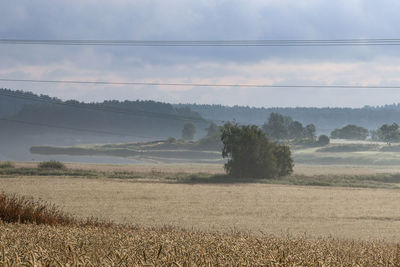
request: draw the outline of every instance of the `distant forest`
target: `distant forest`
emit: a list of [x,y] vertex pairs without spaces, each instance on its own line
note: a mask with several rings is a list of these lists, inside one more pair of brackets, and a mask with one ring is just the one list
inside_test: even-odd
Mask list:
[[206,122],[198,113],[194,112],[188,107],[175,107],[170,104],[152,101],[106,101],[99,103],[85,103],[74,100],[63,101],[57,98],[53,98],[46,95],[37,95],[29,92],[15,91],[4,89],[0,89],[0,118],[6,118],[10,120],[16,120],[39,124],[44,124],[104,131],[112,131],[118,133],[130,135],[141,134],[152,136],[169,135],[174,136],[179,135],[184,123],[189,121],[202,126],[206,126]]
[[179,104],[174,107],[187,107],[196,112],[206,119],[229,121],[235,120],[239,123],[250,124],[255,124],[260,126],[265,123],[269,116],[272,112],[282,114],[300,122],[305,125],[310,124],[315,124],[318,134],[328,134],[336,128],[340,128],[349,124],[355,124],[366,128],[370,130],[374,130],[386,123],[390,124],[394,122],[400,124],[400,104],[388,105],[377,107],[366,106],[362,108],[317,108],[309,107],[281,108],[277,107],[273,108],[259,108],[244,106],[235,106],[231,107],[227,106],[217,105]]
[[197,113],[192,111],[189,107],[176,107],[170,104],[152,101],[106,101],[99,103],[84,103],[73,100],[65,101],[45,95],[38,95],[28,92],[0,89],[0,159],[26,160],[30,159],[29,148],[34,145],[67,145],[102,143],[134,142],[165,139],[169,137],[180,138],[183,125],[188,122],[195,123],[197,130],[196,138],[205,134],[205,128],[210,124]]

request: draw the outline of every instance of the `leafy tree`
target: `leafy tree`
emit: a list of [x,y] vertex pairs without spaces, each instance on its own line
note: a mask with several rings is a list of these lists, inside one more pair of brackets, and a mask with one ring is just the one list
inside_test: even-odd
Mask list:
[[331,137],[335,139],[344,139],[361,140],[365,140],[369,134],[368,130],[362,127],[351,124],[348,125],[340,129],[335,129],[335,130],[331,132]]
[[395,141],[399,140],[400,134],[399,130],[399,126],[397,123],[393,123],[392,125],[385,124],[381,126],[378,130],[378,135],[380,139],[386,142],[390,145],[390,143]]
[[316,128],[314,124],[310,124],[306,126],[304,130],[304,136],[309,139],[312,140],[314,140],[316,136],[315,137]]
[[187,140],[193,140],[196,130],[196,128],[194,124],[190,122],[191,123],[185,123],[183,128],[182,131],[182,139]]
[[207,135],[205,136],[209,137],[214,136],[220,134],[220,129],[213,121],[205,130],[207,131]]
[[369,135],[371,136],[371,140],[375,141],[379,141],[380,139],[379,135],[378,134],[378,130],[370,130],[370,131]]
[[225,166],[226,171],[231,175],[235,177],[266,178],[287,175],[291,173],[293,168],[293,162],[291,158],[291,152],[287,146],[277,144],[269,141],[264,132],[258,127],[254,125],[240,126],[236,124],[227,123],[222,128],[221,140],[223,144],[222,156],[229,159]]
[[283,145],[275,145],[274,154],[275,158],[276,156],[276,161],[278,169],[278,176],[283,176],[291,174],[293,171],[293,165],[294,167],[293,161],[291,157],[291,152],[289,148],[289,146]]
[[221,135],[221,127],[217,126],[215,123],[211,123],[206,129],[207,133],[205,137],[201,138],[198,142],[198,147],[202,149],[218,149],[222,148]]
[[299,139],[303,137],[304,133],[304,128],[302,124],[300,122],[296,121],[292,121],[289,125],[288,132],[289,138],[294,139]]
[[318,145],[323,146],[328,145],[330,142],[330,140],[328,136],[326,135],[320,135],[318,139]]
[[284,139],[288,137],[288,125],[287,125],[291,119],[288,117],[285,118],[283,115],[276,113],[272,112],[269,117],[268,122],[263,125],[263,130],[268,136],[269,137],[275,140],[279,140]]

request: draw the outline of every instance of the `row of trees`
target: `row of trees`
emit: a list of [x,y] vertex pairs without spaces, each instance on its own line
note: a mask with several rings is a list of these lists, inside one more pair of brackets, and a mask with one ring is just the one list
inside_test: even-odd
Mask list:
[[[294,121],[291,117],[282,115],[277,113],[271,113],[267,121],[263,125],[261,129],[272,141],[278,142],[292,140],[298,141],[303,141],[303,143],[324,145],[329,143],[329,138],[326,136],[322,136],[318,139],[316,139],[316,127],[312,124],[304,126],[298,121]],[[214,123],[211,123],[207,129],[206,127],[207,135],[199,141],[206,142],[215,141],[220,142],[221,128]],[[196,132],[195,124],[191,123],[186,123],[182,130],[182,139],[187,140],[192,140]]]
[[273,140],[296,139],[304,139],[302,138],[310,139],[314,139],[316,132],[316,127],[312,124],[307,125],[304,127],[301,123],[297,121],[293,121],[291,117],[282,115],[277,113],[271,113],[266,123],[262,127],[263,131]]
[[392,142],[396,142],[400,141],[400,133],[399,126],[396,122],[392,124],[384,124],[376,130],[370,131],[365,128],[351,124],[335,130],[331,132],[331,138],[338,139],[364,140],[366,140],[370,136],[372,140],[377,141],[384,141],[390,144]]
[[271,113],[266,123],[262,127],[263,130],[269,138],[278,142],[285,141],[289,141],[294,144],[298,144],[323,146],[329,144],[330,140],[328,136],[322,135],[316,138],[316,128],[314,124],[309,124],[305,126],[298,121],[294,121],[291,117],[282,115],[277,113]]

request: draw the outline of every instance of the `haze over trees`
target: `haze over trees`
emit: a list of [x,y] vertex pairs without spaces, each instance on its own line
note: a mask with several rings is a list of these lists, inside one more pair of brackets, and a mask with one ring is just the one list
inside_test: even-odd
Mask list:
[[343,127],[344,128],[336,129],[331,132],[331,138],[336,139],[343,139],[360,140],[364,140],[368,137],[369,133],[368,129],[355,125],[351,124],[348,125]]
[[185,140],[193,140],[196,132],[196,128],[194,124],[192,123],[185,123],[183,128],[182,131],[182,139]]
[[[29,151],[30,147],[36,145],[56,145],[67,146],[81,144],[108,143],[120,143],[155,140],[171,137],[180,138],[184,123],[191,122],[200,130],[198,134],[203,134],[203,130],[209,123],[197,113],[192,111],[187,107],[176,107],[170,104],[153,101],[136,100],[132,101],[105,101],[97,103],[86,103],[73,100],[65,101],[47,96],[41,96],[26,92],[0,89],[0,145],[2,149],[0,153],[0,160],[32,160],[32,156]],[[49,159],[35,157],[35,159],[42,160]]]
[[223,145],[222,156],[229,159],[225,165],[225,169],[230,176],[241,178],[269,178],[289,175],[293,170],[293,162],[290,150],[288,146],[274,143],[269,140],[266,135],[258,126],[252,125],[248,125],[240,126],[236,124],[226,123],[222,128],[222,133],[221,138]]
[[[31,160],[30,147],[40,145],[50,145],[67,146],[81,144],[134,142],[165,139],[169,137],[181,138],[184,124],[190,122],[194,124],[197,131],[196,135],[205,137],[199,140],[199,147],[208,150],[218,150],[223,147],[220,138],[222,128],[214,122],[222,118],[237,118],[238,123],[245,125],[251,124],[255,121],[259,121],[270,140],[293,145],[320,146],[327,143],[326,137],[320,140],[315,137],[323,133],[329,134],[333,131],[332,138],[357,138],[363,140],[367,131],[365,127],[366,122],[374,127],[368,126],[368,129],[378,129],[371,132],[371,139],[390,143],[399,141],[399,131],[396,127],[400,120],[400,105],[394,105],[379,107],[367,107],[359,109],[335,108],[272,108],[228,107],[217,105],[175,105],[152,101],[105,101],[98,103],[85,103],[74,100],[65,101],[45,95],[38,95],[28,92],[0,89],[0,126],[2,130],[0,134],[1,139],[0,144],[5,152],[0,152],[0,159],[25,160]],[[351,127],[341,126],[347,121],[359,121],[360,124],[350,123]],[[330,127],[336,124],[343,128],[335,127],[341,131],[321,127],[319,125]],[[73,129],[94,130],[98,132],[77,131]],[[106,134],[112,131],[118,135]],[[203,116],[212,119],[207,121]]]
[[400,104],[396,104],[372,107],[368,106],[360,108],[333,108],[329,107],[325,108],[305,107],[287,107],[260,108],[245,106],[201,105],[203,104],[178,104],[177,107],[186,106],[190,107],[192,111],[199,113],[204,118],[214,120],[231,121],[234,119],[239,123],[261,125],[265,124],[265,119],[269,117],[271,113],[277,113],[290,117],[295,121],[301,122],[303,125],[314,124],[318,130],[318,134],[325,134],[329,135],[334,129],[343,127],[343,125],[354,124],[369,129],[378,129],[382,124],[395,122],[400,124]]
[[377,130],[377,134],[380,139],[381,140],[386,142],[389,144],[393,142],[398,141],[400,140],[400,136],[399,125],[396,123],[394,123],[390,125],[386,124],[383,125]]
[[301,123],[297,121],[293,121],[291,117],[282,115],[274,112],[270,114],[270,115],[266,123],[263,124],[262,128],[269,138],[276,141],[290,139],[298,140],[303,139],[314,140],[315,138],[316,129],[314,125],[310,124],[304,127]]

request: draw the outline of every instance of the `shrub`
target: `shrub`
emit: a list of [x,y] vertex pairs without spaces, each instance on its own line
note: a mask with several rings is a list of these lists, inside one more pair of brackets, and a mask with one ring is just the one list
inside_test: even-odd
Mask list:
[[167,142],[168,143],[175,143],[176,142],[176,138],[172,137],[168,137]]
[[0,163],[0,168],[3,169],[10,169],[15,167],[15,165],[13,163],[9,162],[2,162],[4,163]]
[[318,145],[323,146],[325,146],[329,144],[330,142],[330,140],[328,136],[326,135],[320,135],[317,142],[318,142]]
[[38,164],[38,168],[41,169],[58,169],[63,170],[61,169],[66,169],[66,167],[64,163],[57,161],[52,160],[50,161],[41,162]]
[[228,123],[223,126],[221,138],[223,145],[222,156],[229,159],[225,165],[225,169],[231,176],[243,178],[245,177],[252,178],[269,178],[287,175],[292,172],[293,164],[289,147],[270,142],[263,131],[254,125],[250,126],[242,126]]

